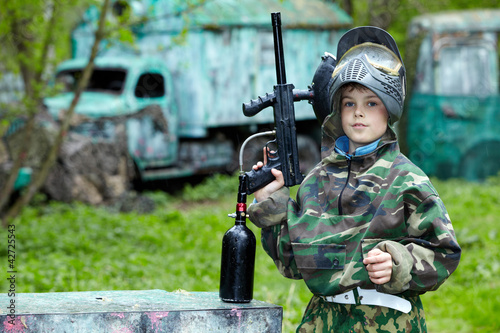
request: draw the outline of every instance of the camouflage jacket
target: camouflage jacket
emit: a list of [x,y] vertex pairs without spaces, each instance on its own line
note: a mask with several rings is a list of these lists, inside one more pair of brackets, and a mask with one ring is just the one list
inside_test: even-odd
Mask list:
[[437,289],[458,266],[461,250],[457,242],[451,222],[442,201],[426,175],[400,152],[394,132],[390,128],[382,138],[374,151],[365,155],[349,157],[334,151],[335,139],[342,135],[338,121],[327,118],[323,127],[322,160],[307,176],[299,188],[296,201],[289,198],[289,189],[283,188],[264,201],[251,205],[248,210],[250,220],[262,229],[262,241],[265,251],[271,256],[282,275],[289,278],[304,279],[312,293],[318,295],[335,295],[357,288],[375,289],[362,262],[364,256],[372,249],[377,248],[390,253],[393,259],[393,271],[391,281],[375,288],[382,292],[412,296]]

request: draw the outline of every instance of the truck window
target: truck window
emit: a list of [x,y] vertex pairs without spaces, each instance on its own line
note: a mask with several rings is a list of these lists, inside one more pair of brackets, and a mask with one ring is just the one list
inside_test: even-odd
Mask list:
[[163,97],[165,94],[165,89],[164,78],[161,74],[153,73],[146,73],[141,75],[138,81],[137,85],[135,89],[135,96],[138,98],[152,98]]
[[438,61],[436,89],[438,94],[446,96],[456,95],[467,96],[483,96],[495,94],[497,93],[498,86],[496,74],[496,51],[493,45],[484,40],[468,41],[462,44],[459,40],[451,41],[448,45],[443,45],[439,51]]
[[[85,91],[94,91],[107,92],[117,94],[121,93],[123,88],[126,76],[126,71],[119,69],[100,69],[96,68],[93,72]],[[82,74],[81,68],[76,70],[69,70],[58,73],[56,77],[56,81],[63,84],[64,90],[67,92],[74,92],[77,86],[78,81]]]

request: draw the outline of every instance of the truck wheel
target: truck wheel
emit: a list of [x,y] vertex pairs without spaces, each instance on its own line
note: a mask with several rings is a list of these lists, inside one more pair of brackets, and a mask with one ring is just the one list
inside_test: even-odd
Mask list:
[[321,158],[320,150],[318,145],[314,139],[306,135],[299,134],[297,137],[297,144],[299,152],[299,158],[300,168],[301,172],[305,175],[310,171],[320,162]]

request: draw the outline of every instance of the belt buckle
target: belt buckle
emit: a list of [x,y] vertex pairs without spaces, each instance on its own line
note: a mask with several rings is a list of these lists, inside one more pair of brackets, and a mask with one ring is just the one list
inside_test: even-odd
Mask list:
[[321,296],[324,301],[342,304],[356,304],[356,300],[354,294],[354,293],[351,289],[351,291],[345,293],[332,296]]
[[409,313],[412,307],[411,303],[407,300],[401,297],[389,294],[379,292],[374,289],[362,289],[357,287],[358,303],[357,303],[355,294],[353,290],[345,293],[332,296],[321,296],[322,299],[328,302],[343,304],[350,304],[367,305],[387,307],[404,313]]

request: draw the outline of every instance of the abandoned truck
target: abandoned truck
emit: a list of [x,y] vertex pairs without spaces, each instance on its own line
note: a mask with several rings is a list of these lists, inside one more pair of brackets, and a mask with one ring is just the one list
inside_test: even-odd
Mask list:
[[413,49],[407,51],[406,65],[414,67],[407,71],[415,74],[413,85],[405,112],[407,117],[406,134],[409,158],[428,174],[442,178],[460,177],[470,180],[483,180],[489,176],[496,175],[500,170],[500,72],[499,68],[500,50],[500,10],[475,10],[444,12],[425,15],[412,19],[408,32],[409,38],[407,45]]
[[[276,81],[271,12],[282,11],[284,50],[288,82],[293,83],[297,89],[307,89],[324,52],[335,49],[338,40],[352,23],[351,18],[334,4],[312,0],[305,1],[295,0],[284,3],[280,1],[216,1],[207,2],[191,10],[187,22],[180,17],[181,1],[176,7],[172,1],[115,1],[111,16],[125,16],[142,22],[132,28],[136,40],[132,48],[117,42],[104,41],[89,84],[79,101],[71,131],[98,140],[116,140],[117,119],[125,120],[125,137],[130,164],[134,167],[135,173],[132,180],[145,181],[174,178],[215,171],[236,171],[238,146],[250,135],[260,130],[273,128],[273,111],[269,109],[250,119],[242,114],[242,103],[271,91]],[[45,99],[47,110],[56,119],[69,107],[76,82],[86,64],[93,41],[93,28],[98,16],[97,9],[90,8],[72,34],[73,59],[64,62],[57,69],[57,80],[67,89],[64,93]],[[318,162],[320,157],[318,145],[319,125],[308,102],[295,103],[301,166],[305,170]],[[187,26],[186,42],[180,44],[174,41]],[[255,150],[260,159],[263,145],[262,141]],[[303,6],[308,6],[308,11],[302,11]]]

